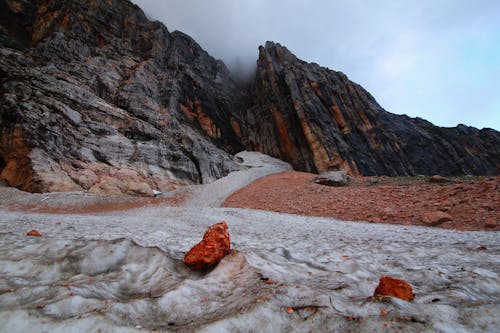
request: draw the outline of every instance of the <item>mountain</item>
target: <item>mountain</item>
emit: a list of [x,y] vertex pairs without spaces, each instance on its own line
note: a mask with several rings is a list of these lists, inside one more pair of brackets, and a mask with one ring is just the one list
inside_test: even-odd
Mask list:
[[70,1],[33,1],[1,0],[0,54],[1,105],[0,114],[0,165],[3,177],[12,186],[31,192],[86,190],[93,192],[140,194],[150,194],[152,189],[166,190],[176,184],[199,183],[219,178],[238,168],[231,154],[243,149],[236,137],[240,127],[231,114],[234,98],[239,92],[225,65],[211,57],[190,37],[180,32],[170,33],[162,23],[149,21],[138,7],[126,0]]
[[370,94],[341,73],[299,60],[284,47],[270,42],[260,49],[255,79],[246,89],[235,83],[224,63],[211,57],[190,37],[180,32],[169,32],[163,24],[149,21],[137,6],[126,0],[61,1],[53,0],[0,0],[0,176],[11,186],[33,192],[86,190],[91,192],[150,195],[153,189],[165,191],[178,185],[209,182],[240,168],[232,154],[244,149],[261,151],[289,162],[298,170],[315,172],[344,169],[355,175],[475,174],[479,175],[498,174],[500,163],[500,136],[498,131],[460,126],[456,128],[439,128],[423,120],[390,114],[381,108]]
[[329,170],[346,170],[355,175],[386,175],[395,176],[424,174],[459,175],[489,175],[498,174],[500,167],[500,133],[491,129],[478,129],[461,125],[455,128],[440,128],[422,119],[392,114],[384,110],[368,92],[359,85],[351,81],[342,73],[302,61],[296,57],[287,49],[279,44],[267,42],[265,47],[260,46],[255,79],[250,90],[250,104],[244,116],[243,136],[246,146],[289,162],[298,170],[313,172],[321,172]]

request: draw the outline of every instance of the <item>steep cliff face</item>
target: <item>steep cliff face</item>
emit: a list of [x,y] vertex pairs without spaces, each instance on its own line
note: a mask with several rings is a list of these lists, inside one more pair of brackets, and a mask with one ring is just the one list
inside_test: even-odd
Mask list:
[[224,64],[212,58],[190,37],[179,32],[169,33],[163,24],[149,21],[138,7],[125,0],[62,1],[46,0],[1,0],[0,55],[0,172],[10,185],[33,192],[80,190],[111,193],[148,194],[154,189],[165,190],[176,184],[205,182],[222,176],[238,168],[230,153],[241,150],[239,120],[230,114],[239,93]]
[[490,129],[479,130],[461,125],[455,128],[440,128],[424,120],[411,118],[386,112],[365,89],[349,80],[343,73],[333,71],[315,64],[306,63],[298,59],[283,46],[269,42],[260,50],[255,81],[250,89],[249,106],[244,116],[245,122],[242,131],[246,146],[289,162],[298,170],[313,172],[321,172],[329,170],[346,170],[355,175],[401,175],[434,174],[449,175],[472,174],[481,175],[498,174],[500,170],[500,133]]
[[140,9],[127,0],[32,0],[0,0],[0,181],[27,191],[37,192],[83,190],[100,193],[119,193],[151,195],[152,189],[167,190],[178,184],[209,182],[239,168],[231,155],[243,148],[260,151],[290,162],[299,170],[317,172],[340,169],[347,170],[353,175],[474,174],[498,174],[500,163],[500,137],[498,132],[460,126],[456,128],[439,128],[423,120],[394,115],[383,110],[369,93],[342,74],[300,60],[279,44],[269,43],[261,47],[255,81],[247,93],[233,82],[225,65],[211,57],[190,37],[180,32],[169,32],[163,24],[149,21]]

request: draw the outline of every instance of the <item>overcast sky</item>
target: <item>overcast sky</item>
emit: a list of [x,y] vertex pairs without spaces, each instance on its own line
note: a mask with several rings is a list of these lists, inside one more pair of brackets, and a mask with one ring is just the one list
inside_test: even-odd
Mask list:
[[441,126],[455,126],[460,123],[481,128],[488,127],[500,130],[500,0],[341,0],[133,0],[149,17],[163,22],[170,31],[179,30],[190,35],[213,56],[223,60],[232,71],[253,70],[258,54],[258,47],[268,40],[279,42],[303,60],[344,72],[349,78],[365,87],[387,111],[421,117]]

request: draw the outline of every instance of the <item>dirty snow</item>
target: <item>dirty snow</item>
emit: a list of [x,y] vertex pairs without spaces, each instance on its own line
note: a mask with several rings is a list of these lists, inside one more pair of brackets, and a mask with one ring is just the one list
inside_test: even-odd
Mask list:
[[[74,215],[45,214],[0,210],[0,332],[78,332],[82,331],[121,332],[148,331],[256,332],[353,331],[364,332],[405,330],[411,332],[498,332],[500,307],[500,248],[498,232],[466,232],[418,227],[346,222],[330,219],[289,215],[263,211],[195,206],[192,199],[190,207],[150,207],[120,212]],[[182,263],[183,254],[199,240],[207,227],[221,220],[228,221],[233,251],[213,271],[204,274],[189,271]],[[416,297],[413,303],[391,298],[380,301],[369,300],[382,274],[408,280],[414,287]],[[197,190],[200,198],[214,198],[207,206],[217,206],[226,194],[245,184],[249,173],[267,173],[254,167],[220,181],[209,191]],[[31,229],[38,229],[44,236],[40,238],[24,236]],[[257,158],[262,169],[268,168],[262,160]],[[287,314],[287,306],[295,310]]]

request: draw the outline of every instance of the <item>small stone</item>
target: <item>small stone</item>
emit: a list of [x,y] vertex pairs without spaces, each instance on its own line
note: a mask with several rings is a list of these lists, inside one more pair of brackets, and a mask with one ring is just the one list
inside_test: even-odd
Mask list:
[[291,307],[287,307],[286,310],[287,313],[290,314],[294,312],[294,309]]
[[430,212],[424,213],[422,217],[422,221],[426,224],[433,226],[452,220],[452,216],[448,213],[441,211],[433,211],[435,212]]
[[489,218],[485,221],[484,226],[487,228],[493,228],[497,227],[497,221],[493,218]]
[[443,212],[447,212],[451,210],[451,206],[443,206],[438,209]]
[[208,228],[203,237],[202,241],[197,244],[193,247],[185,254],[184,261],[185,264],[192,269],[199,270],[203,270],[212,268],[230,252],[230,238],[227,224],[224,220],[215,224]]
[[428,181],[432,183],[443,184],[449,183],[453,183],[453,180],[450,179],[439,175],[435,175],[431,177],[430,177]]
[[380,279],[379,284],[376,288],[374,292],[374,296],[390,296],[402,299],[406,301],[410,301],[414,299],[415,294],[413,292],[412,286],[407,282],[403,280],[396,279],[388,276],[382,276]]
[[32,229],[34,230],[29,230],[31,231],[27,232],[27,236],[42,237],[42,235],[38,230]]
[[329,171],[331,172],[326,172],[321,174],[314,179],[314,182],[318,184],[330,186],[347,186],[350,181],[350,177],[348,176],[346,171]]
[[395,212],[394,208],[388,207],[386,207],[381,210],[381,215],[384,217],[390,217],[394,216],[394,212]]

